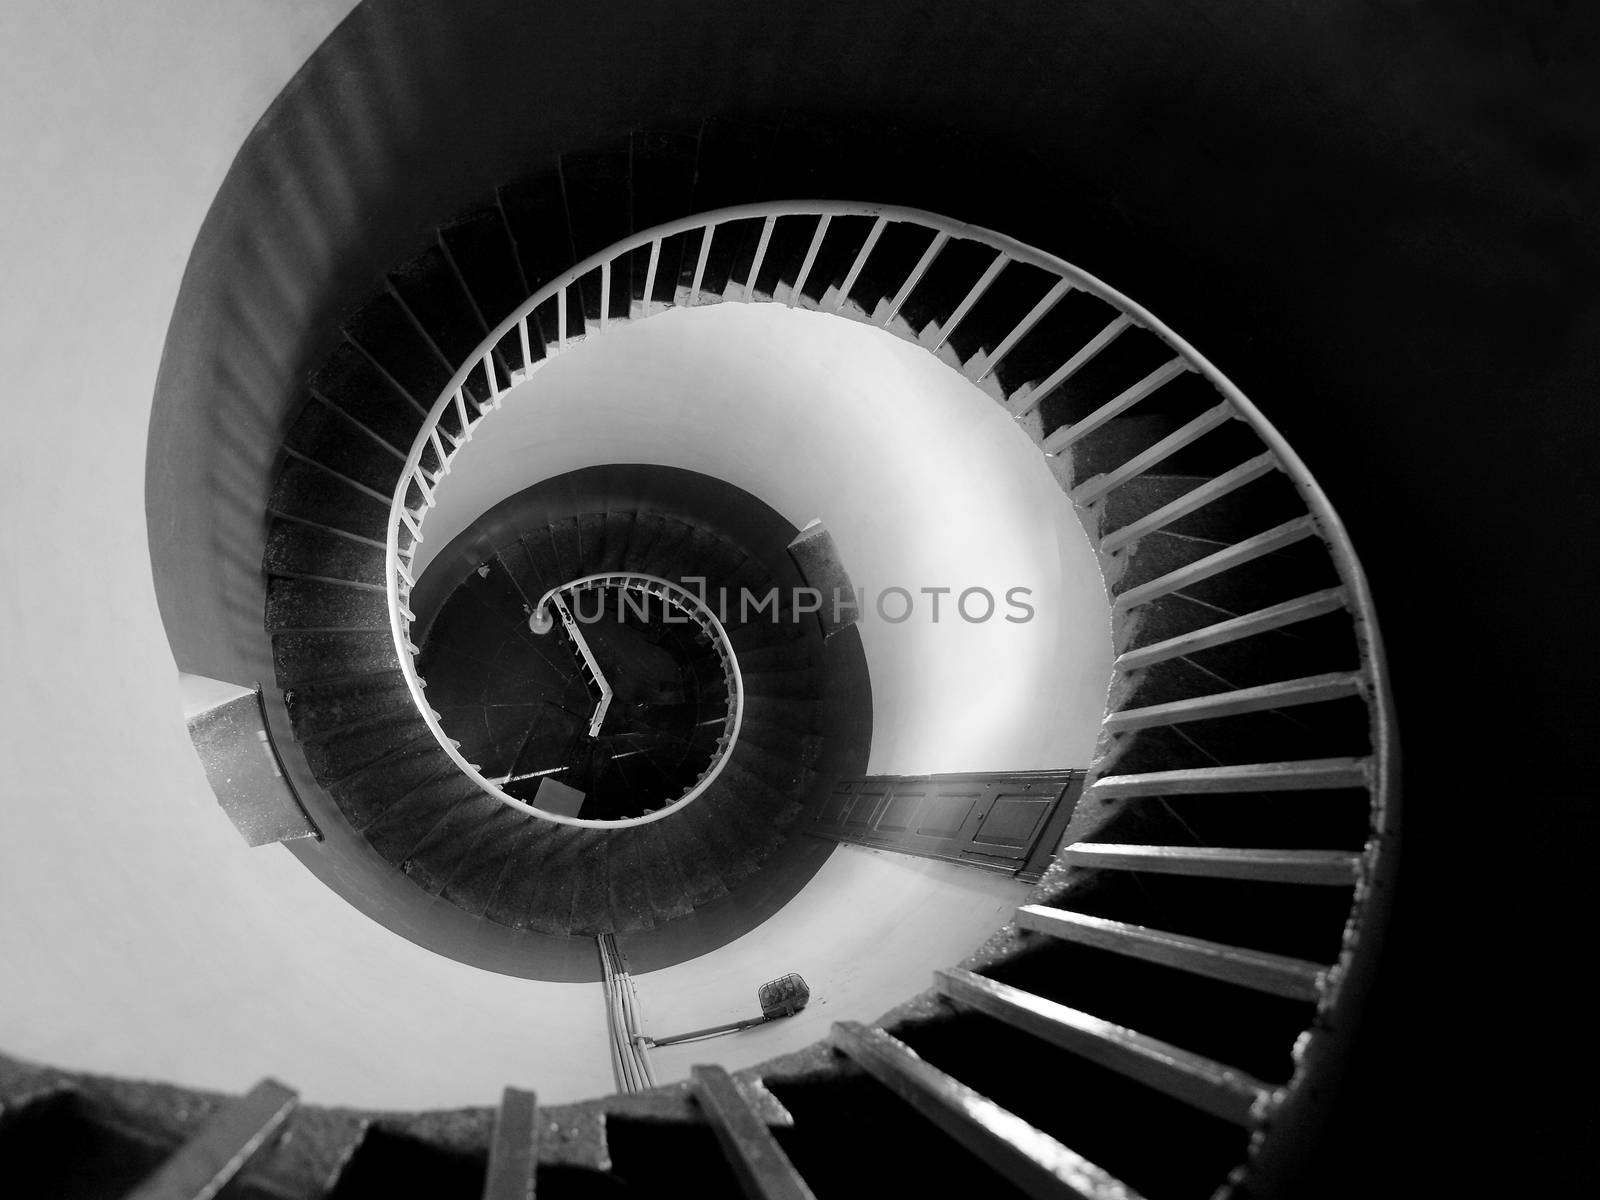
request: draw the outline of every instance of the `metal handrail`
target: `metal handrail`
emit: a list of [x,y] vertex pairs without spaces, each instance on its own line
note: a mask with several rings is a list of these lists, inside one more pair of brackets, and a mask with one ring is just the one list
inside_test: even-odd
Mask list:
[[[570,824],[591,824],[542,812],[505,795],[470,767],[445,736],[425,701],[415,669],[404,594],[413,583],[399,538],[402,527],[418,540],[439,476],[429,476],[419,465],[431,445],[441,460],[443,474],[459,442],[438,430],[441,417],[454,405],[466,439],[487,413],[501,406],[504,395],[495,368],[496,349],[515,330],[523,364],[510,375],[514,387],[580,338],[609,331],[612,264],[625,255],[650,248],[641,310],[644,317],[677,305],[653,298],[663,241],[674,236],[699,233],[699,249],[686,303],[697,304],[716,231],[732,222],[762,221],[762,234],[745,280],[729,280],[723,296],[751,301],[776,220],[788,216],[816,217],[819,222],[786,303],[838,313],[887,226],[906,223],[934,233],[934,242],[870,323],[894,333],[899,309],[942,247],[955,239],[983,244],[995,252],[995,261],[948,320],[935,352],[992,280],[1010,263],[1024,263],[1052,274],[1058,283],[992,353],[980,381],[1055,301],[1073,289],[1094,296],[1122,314],[1095,339],[1102,345],[1132,324],[1164,340],[1187,370],[1197,372],[1216,390],[1235,417],[1249,425],[1298,492],[1339,575],[1353,623],[1369,717],[1370,834],[1346,936],[1346,950],[1330,972],[1320,1009],[1323,1019],[1368,985],[1393,869],[1399,762],[1388,674],[1368,583],[1345,527],[1305,464],[1264,416],[1214,365],[1149,311],[1095,277],[1050,254],[993,231],[913,208],[832,201],[793,201],[742,205],[679,219],[633,235],[589,257],[549,281],[502,321],[454,374],[430,410],[405,465],[391,507],[386,550],[387,588],[392,635],[409,690],[436,737],[458,765],[492,794],[515,807]],[[801,293],[831,222],[842,217],[871,217],[873,225],[843,281],[816,303]],[[598,270],[602,314],[579,333],[568,328],[568,290]],[[535,361],[529,322],[536,310],[555,299],[557,336]],[[463,391],[474,371],[482,371],[490,398],[484,406],[472,402]],[[1030,405],[1015,396],[1007,408],[1021,419],[1053,384],[1047,381],[1033,392]],[[1318,1038],[1311,1038],[1297,1056],[1303,1070],[1316,1063]],[[414,482],[423,499],[419,508],[406,503]],[[1353,952],[1358,937],[1364,943],[1359,962]],[[1146,380],[1152,392],[1167,376]]]

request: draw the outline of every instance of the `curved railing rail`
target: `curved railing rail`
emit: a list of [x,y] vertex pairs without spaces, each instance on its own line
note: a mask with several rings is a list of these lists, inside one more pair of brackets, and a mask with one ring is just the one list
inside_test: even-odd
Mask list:
[[565,595],[614,588],[633,591],[662,600],[679,611],[702,632],[720,661],[728,700],[727,711],[712,759],[680,798],[643,816],[622,821],[594,822],[610,826],[642,824],[677,811],[704,793],[718,777],[732,752],[742,726],[745,703],[743,677],[726,630],[711,609],[693,591],[664,578],[638,572],[603,572],[580,577],[549,588],[534,604],[530,622],[536,633],[555,624],[546,612],[547,606],[557,608],[560,620],[578,637],[579,645],[604,694],[590,729],[591,736],[599,732],[611,690],[593,661],[576,627],[581,621],[564,602]]
[[[919,343],[992,392],[999,390],[995,367],[1063,297],[1077,290],[1116,309],[1118,315],[1047,377],[999,398],[1014,418],[1028,419],[1050,392],[1129,328],[1142,328],[1166,343],[1174,359],[1085,420],[1036,440],[1047,457],[1061,455],[1095,423],[1135,408],[1179,374],[1197,372],[1221,398],[1215,410],[1190,425],[1202,431],[1230,418],[1247,423],[1268,450],[1260,461],[1293,481],[1309,517],[1302,525],[1323,543],[1340,580],[1340,604],[1350,613],[1359,654],[1359,689],[1367,703],[1371,753],[1356,768],[1370,796],[1369,834],[1342,954],[1321,982],[1318,1031],[1298,1047],[1296,1077],[1276,1096],[1273,1124],[1293,1123],[1304,1077],[1316,1070],[1344,1026],[1330,1018],[1368,986],[1392,871],[1398,771],[1392,702],[1370,591],[1347,531],[1304,463],[1263,415],[1214,365],[1147,310],[1098,279],[1047,253],[995,232],[910,208],[821,201],[751,204],[683,218],[628,237],[549,281],[502,321],[456,371],[430,410],[409,455],[391,506],[387,545],[388,595],[392,635],[411,694],[441,744],[461,768],[502,801],[557,821],[501,793],[465,762],[444,734],[425,700],[409,635],[411,566],[436,489],[454,453],[515,386],[581,339],[603,334],[626,318],[613,315],[613,280],[627,281],[630,319],[701,302],[762,300],[838,313],[914,339],[899,313],[941,253],[953,243],[975,243],[994,255],[991,264],[945,319],[937,341]],[[1021,263],[1049,273],[1056,282],[979,362],[952,363],[949,337],[1006,267]],[[850,303],[850,295],[888,229],[906,224],[933,235],[919,259],[896,276],[871,314]],[[845,218],[870,218],[870,231],[850,253],[849,268],[818,295],[805,290],[832,223]],[[777,224],[788,217],[816,221],[802,259],[759,289]],[[740,276],[705,288],[717,236],[735,223],[741,226]],[[1080,513],[1128,476],[1121,470],[1070,489]],[[573,328],[574,301],[598,295],[598,312]],[[670,242],[676,267],[663,265],[663,247]],[[631,289],[642,262],[644,279],[638,295]],[[451,413],[458,437],[440,426]],[[671,274],[669,299],[657,295]]]

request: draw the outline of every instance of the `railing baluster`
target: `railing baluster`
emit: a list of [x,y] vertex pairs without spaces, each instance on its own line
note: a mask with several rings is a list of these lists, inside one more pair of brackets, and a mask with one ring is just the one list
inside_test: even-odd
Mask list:
[[1000,362],[1020,341],[1073,287],[1068,280],[1059,280],[1029,312],[994,349],[984,370],[976,377],[975,382],[980,382],[994,371]]
[[764,1121],[737,1087],[729,1074],[720,1066],[698,1065],[691,1068],[691,1088],[696,1099],[705,1113],[748,1200],[814,1200],[814,1195],[774,1138]]
[[450,457],[446,453],[438,431],[437,422],[429,428],[429,440],[441,464],[440,469],[441,475],[448,475],[451,469],[450,464]]
[[696,267],[691,286],[688,304],[693,305],[697,303],[714,236],[717,226],[713,224],[704,227]]
[[840,311],[874,247],[888,224],[888,217],[879,215],[838,290],[831,311],[836,312]]
[[1113,553],[1140,537],[1184,516],[1276,469],[1278,463],[1270,453],[1262,453],[1212,479],[1145,516],[1108,534],[1101,542],[1102,553]]
[[459,388],[454,393],[453,400],[458,412],[464,439],[470,439],[472,430],[472,422],[469,416],[465,400],[464,390]]
[[1078,421],[1057,430],[1044,439],[1043,448],[1046,454],[1055,455],[1121,413],[1147,398],[1167,383],[1185,373],[1190,368],[1182,358],[1174,358]]
[[744,296],[746,302],[751,301],[756,280],[768,249],[772,232],[777,218],[769,215],[765,220],[753,261],[745,283]]
[[1076,505],[1088,505],[1122,484],[1148,470],[1237,415],[1232,407],[1223,400],[1111,471],[1092,477],[1071,490],[1070,497]]
[[659,265],[659,261],[662,244],[662,239],[656,238],[651,242],[651,246],[642,300],[645,315],[649,315],[653,299],[654,287]]
[[494,367],[493,356],[492,352],[483,356],[482,363],[483,372],[491,394],[490,408],[497,409],[501,406],[501,395],[496,371]]
[[880,324],[887,326],[892,322],[916,286],[922,279],[951,237],[948,233],[940,231],[933,239],[924,253],[908,275],[902,286],[891,302],[888,310]]
[[558,341],[559,349],[564,352],[567,348],[568,342],[568,336],[567,287],[563,286],[557,292],[558,312]]
[[495,1117],[482,1200],[535,1200],[539,1139],[539,1112],[535,1093],[507,1087]]
[[1027,415],[1053,390],[1072,376],[1098,354],[1133,323],[1128,314],[1119,314],[1065,363],[1034,388],[1012,408],[1013,415],[1019,417]]
[[981,298],[994,281],[1011,260],[1005,252],[998,252],[990,265],[949,317],[932,349],[935,353],[945,345],[957,327]]
[[401,518],[404,523],[411,532],[413,536],[414,543],[420,543],[423,539],[421,532],[419,527],[412,517],[409,511],[402,509],[400,513]]
[[602,263],[600,269],[601,282],[600,329],[603,334],[609,327],[609,316],[612,269],[610,260]]
[[297,1093],[272,1079],[259,1082],[247,1095],[222,1107],[205,1122],[202,1128],[129,1195],[126,1200],[212,1200],[285,1121],[298,1103]]
[[788,306],[792,308],[800,296],[804,285],[814,264],[831,221],[831,214],[823,214],[815,231],[803,261],[797,278],[793,284]]
[[414,471],[413,476],[422,494],[426,506],[430,508],[435,506],[436,502],[433,490],[429,486],[423,471],[420,466]]
[[531,353],[531,348],[529,324],[527,315],[523,315],[518,322],[519,340],[522,353],[524,374],[531,372],[533,364]]
[[1234,567],[1316,534],[1316,526],[1310,516],[1290,520],[1120,593],[1115,597],[1114,606],[1122,611],[1209,578]]

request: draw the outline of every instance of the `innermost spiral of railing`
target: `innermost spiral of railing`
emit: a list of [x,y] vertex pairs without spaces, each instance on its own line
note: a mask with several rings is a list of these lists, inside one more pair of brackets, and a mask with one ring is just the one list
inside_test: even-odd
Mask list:
[[[664,744],[675,752],[675,770],[655,778],[656,789],[639,789],[624,802],[630,819],[647,819],[682,806],[704,792],[732,752],[742,720],[745,694],[737,660],[720,621],[694,593],[668,580],[637,572],[607,572],[584,576],[550,588],[536,601],[528,620],[529,629],[538,636],[556,635],[565,645],[594,702],[573,758],[583,760],[590,746],[612,760],[650,754]],[[676,664],[662,647],[683,642],[666,636],[674,624],[693,628],[691,644],[705,651]],[[669,661],[668,679],[633,660],[651,648]],[[714,658],[716,677],[697,678],[709,670]],[[519,781],[508,778],[493,781],[507,787]],[[683,681],[695,695],[680,694]],[[708,705],[704,690],[714,696]]]
[[[514,703],[553,713],[539,739],[530,736],[506,773],[493,777],[464,756],[479,753],[451,735],[479,744],[470,724],[454,728],[463,701],[457,668],[436,679],[428,712],[451,756],[487,791],[511,805],[561,823],[612,828],[658,820],[702,796],[722,771],[737,742],[745,707],[744,683],[733,647],[720,620],[696,593],[670,580],[638,572],[614,571],[580,576],[549,588],[529,606],[525,632],[550,641],[543,658],[556,675],[535,671],[517,691]],[[438,664],[440,655],[459,657],[454,637],[435,622],[422,656]],[[497,751],[484,743],[478,748],[496,758]]]

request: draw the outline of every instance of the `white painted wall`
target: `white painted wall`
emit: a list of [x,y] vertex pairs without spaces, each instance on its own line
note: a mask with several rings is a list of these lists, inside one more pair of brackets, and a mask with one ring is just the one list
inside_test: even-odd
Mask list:
[[[492,504],[539,480],[593,464],[641,462],[691,469],[727,480],[758,496],[800,528],[819,516],[831,532],[855,584],[873,597],[894,586],[914,594],[912,617],[895,624],[870,609],[861,625],[874,693],[873,773],[915,773],[1087,766],[1097,732],[1112,661],[1108,609],[1096,557],[1067,499],[1034,445],[992,399],[922,350],[866,324],[775,304],[728,304],[670,311],[622,326],[555,359],[513,392],[461,451],[424,528],[420,566]],[[994,620],[969,624],[954,613],[956,594],[969,587],[984,587],[998,599]],[[1030,588],[1031,621],[1010,624],[1004,597],[1013,586]],[[950,587],[936,624],[925,588]],[[888,598],[888,618],[904,613],[904,599]],[[969,612],[982,615],[982,599],[974,595]]]
[[309,1101],[399,1107],[492,1103],[506,1082],[538,1087],[549,1102],[612,1090],[598,985],[530,987],[431,955],[363,918],[277,847],[249,851],[214,801],[185,731],[183,700],[151,586],[144,518],[144,447],[158,360],[190,244],[240,142],[295,69],[351,6],[350,0],[167,0],[123,6],[96,0],[8,0],[0,9],[0,253],[9,281],[0,292],[0,354],[10,373],[5,418],[7,519],[1,524],[0,645],[0,1050],[69,1067],[239,1091],[269,1072],[295,1084]]
[[[350,0],[158,0],[131,6],[92,0],[8,0],[0,9],[0,253],[9,283],[0,293],[0,352],[10,372],[6,422],[8,519],[0,525],[6,571],[0,589],[0,964],[0,1050],[73,1068],[237,1091],[269,1072],[295,1084],[308,1101],[399,1108],[492,1103],[505,1083],[535,1087],[549,1104],[612,1090],[599,985],[535,985],[478,971],[424,951],[368,921],[318,883],[281,848],[247,849],[213,800],[184,728],[184,703],[151,586],[143,511],[143,450],[159,356],[187,252],[237,146],[290,75],[350,6]],[[827,1018],[872,1018],[1003,918],[992,880],[949,891],[936,867],[889,860],[829,870],[842,889],[815,915],[796,906],[722,955],[643,984],[650,1021],[699,1020],[720,998],[762,983],[770,944],[782,970],[801,969],[817,980]],[[835,483],[863,464],[816,461],[816,432],[786,443],[780,430],[731,420],[721,451],[745,462],[721,473],[807,521],[810,492],[769,487],[763,464],[803,461]],[[838,526],[846,555],[896,571],[948,563],[952,582],[962,548],[1000,536],[982,527],[907,539],[901,514]],[[855,951],[880,939],[865,922],[830,964],[814,932],[852,896],[851,912],[877,911],[907,934],[898,943],[928,958],[896,986],[891,971],[856,974]],[[876,465],[898,490],[954,466],[1000,433],[953,411],[939,421],[972,421],[965,445],[937,448],[930,434]],[[920,682],[886,668],[879,700],[885,730],[902,729],[941,665]],[[1024,696],[977,691],[955,737],[1001,728]],[[857,374],[846,404],[868,429],[897,429],[875,405],[894,360],[884,359],[879,376]],[[1060,530],[1042,520],[1003,536],[1013,556],[1030,547],[1056,570]],[[1044,713],[1072,729],[1095,687],[1052,694]],[[938,768],[939,756],[902,747],[878,754],[877,769]],[[925,555],[893,563],[875,557],[891,530]],[[572,444],[550,461],[561,469],[607,459]],[[931,904],[942,914],[941,941],[909,917]],[[1086,679],[1105,674],[1087,640],[1076,653]],[[993,476],[985,486],[1032,497],[1032,485]],[[942,522],[962,517],[960,504],[930,508]],[[657,395],[656,380],[639,376],[640,395]],[[802,372],[807,389],[829,377]]]

